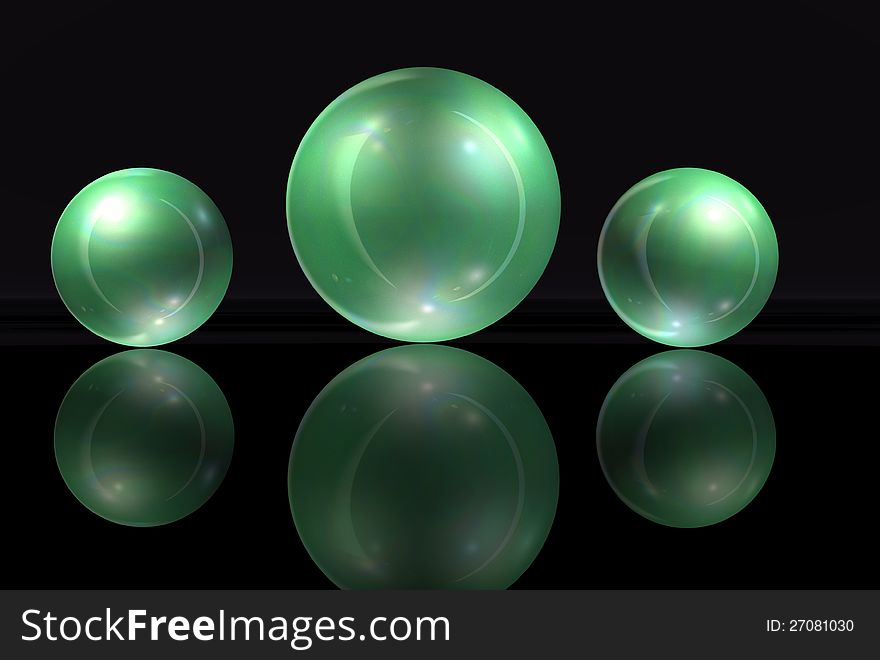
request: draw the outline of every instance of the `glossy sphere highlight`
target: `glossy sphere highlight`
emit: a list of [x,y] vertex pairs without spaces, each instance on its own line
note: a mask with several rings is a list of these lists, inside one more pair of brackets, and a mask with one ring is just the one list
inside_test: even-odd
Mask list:
[[302,422],[294,442],[289,469],[289,492],[293,517],[301,539],[316,564],[338,587],[359,589],[495,589],[508,587],[528,568],[540,550],[553,523],[558,495],[558,465],[552,436],[536,404],[516,381],[490,362],[464,351],[442,346],[409,345],[383,351],[358,362],[341,373],[317,397]]
[[113,355],[90,368],[73,385],[61,404],[55,427],[55,455],[61,475],[74,496],[92,512],[115,523],[141,527],[168,524],[192,513],[207,501],[222,482],[231,461],[234,439],[232,416],[222,392],[208,374],[188,360],[164,351],[134,350]]
[[146,168],[120,170],[97,179],[76,195],[61,215],[52,243],[51,261],[56,287],[67,308],[85,327],[105,339],[128,346],[154,346],[177,340],[198,328],[211,316],[225,295],[232,269],[232,246],[226,223],[214,203],[194,184],[170,172]]
[[646,337],[663,344],[686,347],[706,345],[728,338],[749,324],[764,306],[775,284],[778,261],[777,241],[772,223],[758,200],[739,183],[721,174],[704,169],[684,168],[665,171],[649,177],[628,190],[612,209],[601,232],[598,251],[598,268],[603,291],[616,312],[630,327]]
[[354,86],[328,106],[309,129],[296,154],[290,173],[287,195],[288,226],[296,257],[315,289],[341,315],[373,333],[405,341],[436,341],[468,335],[493,323],[513,309],[532,289],[548,263],[557,235],[560,210],[559,184],[550,151],[537,128],[519,106],[497,89],[473,77],[441,68],[411,68],[383,74]]
[[771,410],[761,390],[747,374],[727,360],[701,351],[679,350],[658,354],[636,364],[617,381],[606,398],[597,425],[597,444],[600,463],[610,485],[627,506],[649,520],[674,527],[701,527],[723,521],[747,506],[762,488],[770,472],[775,454],[775,427]]

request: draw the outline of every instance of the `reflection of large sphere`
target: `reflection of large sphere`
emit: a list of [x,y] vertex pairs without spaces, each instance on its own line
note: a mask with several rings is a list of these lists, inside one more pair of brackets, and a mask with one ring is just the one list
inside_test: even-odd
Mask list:
[[108,357],[87,370],[70,388],[59,410],[55,430],[55,454],[61,474],[75,498],[94,513],[113,522],[133,526],[156,526],[179,520],[202,506],[221,484],[231,461],[234,437],[232,416],[223,394],[211,377],[195,364],[177,355],[157,350],[131,350]]
[[77,320],[94,333],[113,342],[130,346],[154,346],[174,341],[196,330],[211,316],[225,295],[232,271],[232,244],[224,218],[210,198],[193,183],[170,172],[149,168],[133,168],[106,174],[83,188],[66,207],[56,227],[51,250],[51,264],[56,287],[65,305]]
[[763,308],[775,284],[778,260],[777,238],[770,219],[758,200],[741,184],[719,173],[697,168],[680,168],[654,174],[629,189],[612,208],[601,232],[598,250],[598,267],[602,287],[613,309],[632,329],[655,341],[672,346],[687,347],[707,345],[728,338],[747,326]]
[[675,527],[701,527],[725,520],[745,507],[761,490],[769,474],[775,455],[775,428],[771,410],[761,390],[747,374],[727,360],[703,351],[678,350],[657,354],[638,363],[621,376],[606,397],[597,425],[597,443],[600,462],[610,485],[627,506],[651,521]]
[[292,449],[289,472],[289,491],[293,517],[302,541],[321,570],[337,585],[344,588],[507,588],[529,567],[547,538],[555,513],[558,494],[558,465],[552,436],[539,409],[524,389],[498,366],[465,351],[438,345],[410,346],[388,349],[357,362],[337,376],[318,396],[302,421]]
[[287,192],[288,229],[298,261],[318,293],[341,315],[371,332],[405,341],[425,342],[455,338],[481,330],[507,314],[529,293],[546,267],[556,240],[560,214],[560,187],[551,154],[538,128],[515,102],[491,85],[468,75],[440,68],[411,68],[384,73],[360,83],[339,96],[317,118],[302,140],[291,168]]

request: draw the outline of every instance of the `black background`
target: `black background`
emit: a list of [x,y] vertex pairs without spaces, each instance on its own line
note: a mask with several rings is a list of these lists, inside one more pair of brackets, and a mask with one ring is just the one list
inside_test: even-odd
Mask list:
[[516,100],[540,127],[555,158],[563,192],[563,217],[555,255],[532,297],[602,298],[593,255],[606,212],[626,189],[648,175],[670,167],[693,166],[718,170],[740,181],[760,199],[775,223],[781,249],[776,298],[880,299],[876,252],[880,237],[877,209],[880,97],[876,94],[878,37],[867,18],[836,3],[591,3],[573,12],[554,2],[530,3],[518,10],[507,3],[384,3],[371,5],[324,2],[205,3],[152,0],[145,2],[51,4],[37,1],[2,10],[3,141],[0,161],[0,190],[4,203],[4,255],[0,262],[0,298],[47,298],[59,305],[50,276],[48,247],[56,221],[68,201],[86,184],[109,171],[141,165],[171,170],[200,185],[223,211],[235,243],[235,268],[227,299],[317,298],[295,261],[286,232],[284,201],[289,166],[301,138],[318,113],[343,90],[372,75],[399,67],[426,65],[458,69],[488,81]]
[[[432,65],[462,70],[492,83],[516,100],[540,127],[555,157],[564,197],[559,243],[545,275],[525,305],[495,327],[454,344],[488,358],[513,375],[537,401],[556,437],[562,483],[557,518],[546,545],[517,587],[878,587],[872,534],[877,508],[876,384],[880,337],[877,211],[877,40],[863,17],[836,4],[747,5],[742,3],[585,5],[575,14],[552,2],[517,10],[511,5],[362,5],[277,3],[211,4],[156,2],[7,7],[0,25],[3,131],[0,178],[5,213],[0,268],[4,418],[8,424],[3,479],[7,565],[2,582],[21,587],[330,587],[306,554],[290,518],[285,475],[292,437],[310,401],[341,369],[389,343],[349,326],[325,310],[296,264],[284,222],[284,195],[290,161],[310,121],[340,92],[370,75],[405,66]],[[200,185],[223,210],[235,243],[235,269],[227,300],[202,330],[167,348],[193,360],[217,381],[229,401],[236,423],[235,455],[227,479],[206,506],[176,524],[154,529],[125,529],[90,514],[69,494],[55,466],[51,439],[55,413],[68,387],[94,362],[120,349],[91,336],[66,315],[52,285],[48,243],[60,212],[80,187],[110,171],[135,165],[170,169]],[[767,396],[777,421],[777,462],[764,489],[745,510],[722,524],[698,530],[675,530],[650,523],[629,511],[607,486],[595,454],[595,417],[611,385],[634,362],[664,349],[627,331],[602,301],[593,255],[607,210],[629,186],[655,171],[681,165],[720,170],[745,184],[768,208],[780,241],[780,273],[774,297],[754,326],[712,349],[750,374]]]

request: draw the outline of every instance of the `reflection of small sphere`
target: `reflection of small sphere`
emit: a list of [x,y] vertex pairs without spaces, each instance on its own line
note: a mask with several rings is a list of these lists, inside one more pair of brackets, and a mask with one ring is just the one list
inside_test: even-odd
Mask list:
[[747,326],[763,308],[775,284],[778,260],[777,240],[771,220],[757,199],[739,183],[719,173],[697,168],[680,168],[657,173],[636,184],[621,197],[609,213],[599,238],[598,267],[602,287],[613,309],[631,328],[648,338],[667,345],[685,347],[707,345],[728,338]]
[[409,68],[377,75],[345,91],[320,114],[302,140],[291,167],[287,192],[288,230],[300,265],[319,294],[346,319],[374,333],[406,341],[439,341],[477,332],[509,313],[530,291],[544,271],[555,244],[560,216],[560,189],[552,156],[538,128],[518,105],[499,90],[474,77],[442,68]]
[[745,507],[763,487],[775,457],[775,428],[772,413],[762,391],[747,374],[727,360],[703,351],[678,350],[657,354],[638,363],[621,376],[606,397],[597,425],[597,444],[600,462],[610,485],[626,505],[649,520],[674,527],[701,527],[725,520]]
[[324,388],[305,415],[294,442],[289,469],[289,493],[294,520],[302,541],[322,572],[342,588],[506,588],[530,566],[547,537],[555,514],[558,491],[558,466],[552,436],[536,404],[519,384],[496,365],[465,351],[437,345],[410,345],[382,351],[349,367]]
[[211,377],[195,364],[177,355],[157,350],[131,350],[111,356],[94,365],[75,382],[61,404],[55,426],[55,451],[57,463],[67,486],[84,506],[109,521],[132,526],[154,526],[173,522],[194,512],[209,499],[223,480],[231,460],[234,438],[232,416],[223,394]]
[[232,269],[232,243],[223,216],[208,196],[190,181],[166,171],[149,168],[133,168],[106,174],[83,188],[66,207],[56,227],[51,250],[52,271],[59,294],[72,315],[93,333],[116,343],[131,346],[154,346],[174,341],[196,330],[211,316],[225,295]]

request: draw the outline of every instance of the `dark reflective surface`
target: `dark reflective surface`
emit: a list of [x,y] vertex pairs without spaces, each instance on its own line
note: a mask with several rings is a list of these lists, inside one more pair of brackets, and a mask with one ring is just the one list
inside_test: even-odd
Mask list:
[[380,351],[348,367],[324,388],[308,410],[297,433],[290,459],[289,490],[292,513],[301,539],[318,566],[337,585],[344,588],[507,588],[529,567],[543,545],[555,516],[559,486],[559,470],[552,436],[541,413],[528,393],[503,370],[470,352],[441,345],[407,345]]
[[721,522],[748,505],[764,485],[772,466],[777,444],[772,412],[761,390],[747,374],[727,360],[702,350],[673,350],[654,355],[629,368],[611,388],[600,411],[596,434],[599,460],[608,483],[627,506],[649,520],[674,527],[700,527]]
[[[880,587],[873,539],[880,443],[873,442],[877,427],[876,389],[871,382],[880,365],[880,335],[875,308],[851,306],[824,316],[772,310],[736,337],[705,352],[734,363],[759,387],[772,410],[776,431],[776,458],[764,486],[750,504],[723,522],[686,531],[658,524],[633,513],[608,484],[598,457],[595,432],[600,411],[610,390],[628,368],[663,351],[621,325],[611,311],[597,312],[580,306],[546,310],[524,305],[509,320],[456,345],[502,369],[529,393],[551,429],[558,458],[560,489],[556,515],[543,547],[512,588],[606,588],[639,587],[693,588]],[[53,439],[56,415],[69,388],[89,367],[118,351],[75,325],[31,322],[0,336],[0,356],[5,369],[0,404],[8,428],[0,493],[7,504],[3,530],[10,567],[2,579],[5,586],[135,587],[334,588],[304,547],[292,518],[288,494],[288,471],[292,441],[307,411],[324,387],[349,366],[393,345],[334,321],[333,312],[258,307],[239,314],[222,312],[198,334],[174,346],[174,352],[207,372],[223,392],[235,416],[235,457],[221,486],[197,512],[171,524],[141,529],[111,523],[87,510],[71,494],[56,468]]]
[[145,349],[126,351],[104,359],[86,371],[68,391],[59,409],[55,427],[55,455],[62,478],[75,497],[89,510],[111,522],[138,527],[150,527],[174,522],[194,512],[208,500],[222,482],[231,461],[234,439],[233,422],[227,401],[211,377],[191,361],[169,352]]

